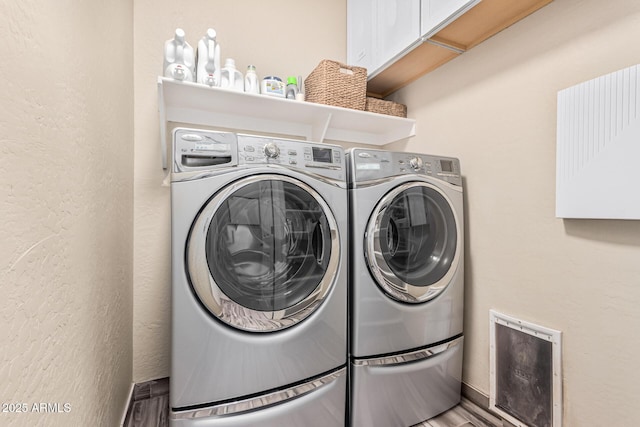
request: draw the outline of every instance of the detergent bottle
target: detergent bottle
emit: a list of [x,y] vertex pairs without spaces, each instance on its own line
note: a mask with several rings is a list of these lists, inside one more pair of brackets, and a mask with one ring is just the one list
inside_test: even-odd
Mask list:
[[164,71],[163,75],[178,80],[191,81],[195,81],[195,72],[194,49],[185,41],[185,33],[182,29],[178,28],[175,32],[174,38],[166,41],[164,48]]
[[220,46],[216,39],[216,31],[210,27],[198,43],[197,48],[197,70],[196,72],[197,82],[211,86],[220,86]]
[[226,58],[225,65],[221,71],[220,83],[220,87],[224,88],[244,92],[244,82],[242,73],[236,69],[234,59],[230,58]]
[[286,90],[285,93],[285,97],[288,99],[293,99],[295,100],[297,95],[299,91],[298,90],[297,81],[296,77],[288,77],[287,82]]
[[260,89],[258,79],[255,66],[249,65],[246,72],[245,77],[244,90],[249,93],[260,94]]

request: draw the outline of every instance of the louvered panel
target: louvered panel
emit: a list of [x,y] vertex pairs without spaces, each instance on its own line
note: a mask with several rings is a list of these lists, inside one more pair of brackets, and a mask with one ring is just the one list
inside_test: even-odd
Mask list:
[[637,165],[640,160],[640,125],[639,121],[640,105],[640,66],[636,65],[568,88],[558,93],[557,116],[556,212],[556,216],[566,218],[599,218],[640,219],[640,169]]

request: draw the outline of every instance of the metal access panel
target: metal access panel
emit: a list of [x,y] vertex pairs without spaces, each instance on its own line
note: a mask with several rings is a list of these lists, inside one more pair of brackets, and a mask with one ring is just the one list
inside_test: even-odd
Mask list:
[[520,427],[560,427],[562,420],[561,358],[560,360],[561,336],[559,331],[546,328],[504,315],[490,310],[491,378],[490,407],[513,424]]

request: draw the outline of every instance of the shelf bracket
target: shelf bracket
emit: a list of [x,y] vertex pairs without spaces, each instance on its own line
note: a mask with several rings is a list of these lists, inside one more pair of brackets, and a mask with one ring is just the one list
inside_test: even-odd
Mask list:
[[166,130],[167,126],[165,106],[163,92],[162,81],[160,77],[158,80],[158,108],[160,124],[160,139],[162,162],[162,168],[166,171],[168,167],[167,162],[167,143]]
[[459,45],[454,46],[454,43],[452,42],[447,41],[447,42],[441,40],[437,40],[434,38],[431,38],[423,40],[427,43],[444,48],[459,54],[466,52],[466,50],[463,46]]
[[332,113],[327,113],[326,117],[323,119],[316,120],[313,124],[311,131],[310,140],[318,142],[323,142],[326,136],[332,117]]

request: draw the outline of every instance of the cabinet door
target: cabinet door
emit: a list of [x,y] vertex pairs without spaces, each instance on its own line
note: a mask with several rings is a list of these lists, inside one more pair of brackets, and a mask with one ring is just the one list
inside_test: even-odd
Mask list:
[[369,0],[347,0],[347,65],[366,67],[369,73],[373,71],[376,25],[374,17],[376,3]]
[[378,52],[372,68],[377,69],[402,52],[409,49],[420,37],[420,0],[379,0],[376,2],[377,8],[377,27],[378,31],[377,40],[377,46]]
[[479,0],[421,0],[421,28],[420,32],[423,37],[428,37],[440,30],[481,1]]

